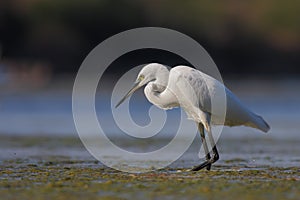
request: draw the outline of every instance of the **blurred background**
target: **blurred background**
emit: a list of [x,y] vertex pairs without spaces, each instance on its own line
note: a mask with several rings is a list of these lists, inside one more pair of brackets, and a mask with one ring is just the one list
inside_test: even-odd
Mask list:
[[[223,2],[165,0],[161,1],[155,0],[122,0],[118,1],[102,0],[63,0],[5,0],[0,3],[0,134],[22,134],[76,135],[72,117],[71,100],[72,85],[77,72],[83,60],[94,47],[107,38],[122,31],[139,27],[152,26],[170,28],[188,35],[200,43],[208,52],[217,64],[227,86],[231,89],[251,108],[256,112],[264,116],[271,126],[275,136],[285,136],[298,137],[300,109],[299,81],[300,69],[300,1],[264,0],[242,1],[234,0]],[[105,74],[106,78],[117,77],[132,67],[141,64],[156,61],[172,66],[187,63],[183,59],[169,53],[150,49],[130,53],[122,57],[110,66]],[[230,131],[224,130],[228,132],[240,132],[241,128]],[[109,85],[113,82],[106,81]]]

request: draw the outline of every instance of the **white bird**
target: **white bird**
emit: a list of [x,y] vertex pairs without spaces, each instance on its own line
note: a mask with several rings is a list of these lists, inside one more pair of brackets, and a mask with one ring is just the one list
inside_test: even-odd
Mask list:
[[[220,158],[211,131],[211,125],[216,125],[237,126],[242,125],[256,128],[266,133],[270,128],[263,118],[253,113],[245,106],[241,102],[235,95],[220,82],[212,77],[196,69],[186,66],[178,66],[174,67],[169,71],[166,66],[156,63],[152,63],[144,66],[138,75],[135,83],[133,87],[120,101],[116,106],[117,107],[128,97],[141,87],[146,85],[144,92],[147,99],[153,104],[162,109],[170,109],[176,107],[182,107],[190,118],[197,123],[206,156],[206,161],[192,169],[193,171],[197,171],[203,168],[210,170],[211,164],[215,162]],[[216,111],[211,108],[211,99],[215,98],[220,99],[223,94],[226,94],[226,113],[225,120],[221,117],[220,113],[213,113]],[[213,156],[211,157],[207,144],[205,136],[204,129],[206,130],[210,144],[211,142]]]

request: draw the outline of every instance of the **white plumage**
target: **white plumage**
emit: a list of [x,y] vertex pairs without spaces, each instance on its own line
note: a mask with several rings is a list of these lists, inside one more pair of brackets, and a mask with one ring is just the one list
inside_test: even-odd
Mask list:
[[[260,130],[266,132],[270,129],[269,125],[259,116],[250,111],[232,92],[216,79],[202,72],[187,66],[176,66],[169,71],[166,66],[156,63],[152,63],[143,67],[143,68],[139,73],[135,85],[116,106],[118,106],[129,96],[136,90],[144,85],[146,85],[144,92],[148,100],[153,104],[162,109],[169,109],[180,106],[184,109],[188,116],[188,117],[201,125],[206,129],[210,137],[210,125],[240,126],[241,125],[252,127]],[[212,109],[212,100],[216,102],[220,101],[220,105],[226,106],[226,112],[225,121],[218,109]],[[209,171],[210,165],[218,159],[218,154],[215,146],[213,150],[217,158],[209,163],[210,155],[207,156],[207,162],[193,169],[198,170],[206,166]],[[205,143],[205,139],[203,131],[199,125],[200,134]],[[211,136],[209,141],[214,144],[214,142]],[[221,100],[225,100],[226,102],[221,102]]]
[[[195,69],[185,66],[178,66],[170,69],[169,82],[167,88],[176,86],[181,85],[187,86],[183,88],[177,88],[175,89],[181,91],[181,95],[178,95],[178,99],[179,98],[185,97],[179,102],[183,102],[189,99],[191,100],[189,101],[193,106],[193,113],[197,113],[201,112],[208,113],[212,116],[213,121],[211,123],[215,125],[223,125],[221,116],[218,116],[219,113],[212,113],[211,106],[211,99],[222,99],[222,94],[226,94],[226,112],[225,123],[224,125],[229,126],[238,126],[243,125],[259,129],[266,132],[270,129],[267,123],[259,116],[255,114],[242,104],[240,100],[227,88],[221,83],[217,80],[210,76]],[[189,114],[191,112],[189,108],[183,108]],[[196,122],[202,122],[199,119],[192,117]],[[177,83],[173,80],[175,79]]]

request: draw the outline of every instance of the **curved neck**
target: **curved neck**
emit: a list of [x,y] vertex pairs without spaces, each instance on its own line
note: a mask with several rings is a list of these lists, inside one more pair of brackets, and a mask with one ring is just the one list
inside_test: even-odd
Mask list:
[[155,80],[148,83],[144,90],[144,92],[148,100],[153,104],[162,109],[169,109],[178,106],[177,99],[173,93],[167,89],[166,90],[168,83],[169,76],[169,72],[167,68],[163,67],[164,68],[159,68],[156,73]]
[[151,82],[154,83],[156,85],[157,89],[156,93],[157,92],[163,92],[167,86],[169,77],[169,70],[165,67],[164,66],[159,68],[158,69],[156,72],[155,76],[155,80]]

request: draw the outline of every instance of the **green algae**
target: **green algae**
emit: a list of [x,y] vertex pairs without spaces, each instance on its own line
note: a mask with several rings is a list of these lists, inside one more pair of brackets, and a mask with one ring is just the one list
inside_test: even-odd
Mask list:
[[[18,162],[10,161],[1,165],[0,178],[0,196],[4,199],[48,199],[52,198],[59,199],[129,199],[135,198],[154,199],[160,198],[211,199],[231,199],[235,198],[252,199],[297,199],[300,194],[300,187],[299,168],[290,168],[239,169],[241,170],[220,167],[216,167],[211,171],[190,172],[185,169],[178,169],[178,172],[168,168],[161,170],[146,173],[136,174],[125,173],[104,167],[98,164],[82,165],[82,161],[74,161],[70,162],[56,160],[49,164],[49,161],[45,162],[22,164]],[[64,166],[67,162],[68,166]]]

